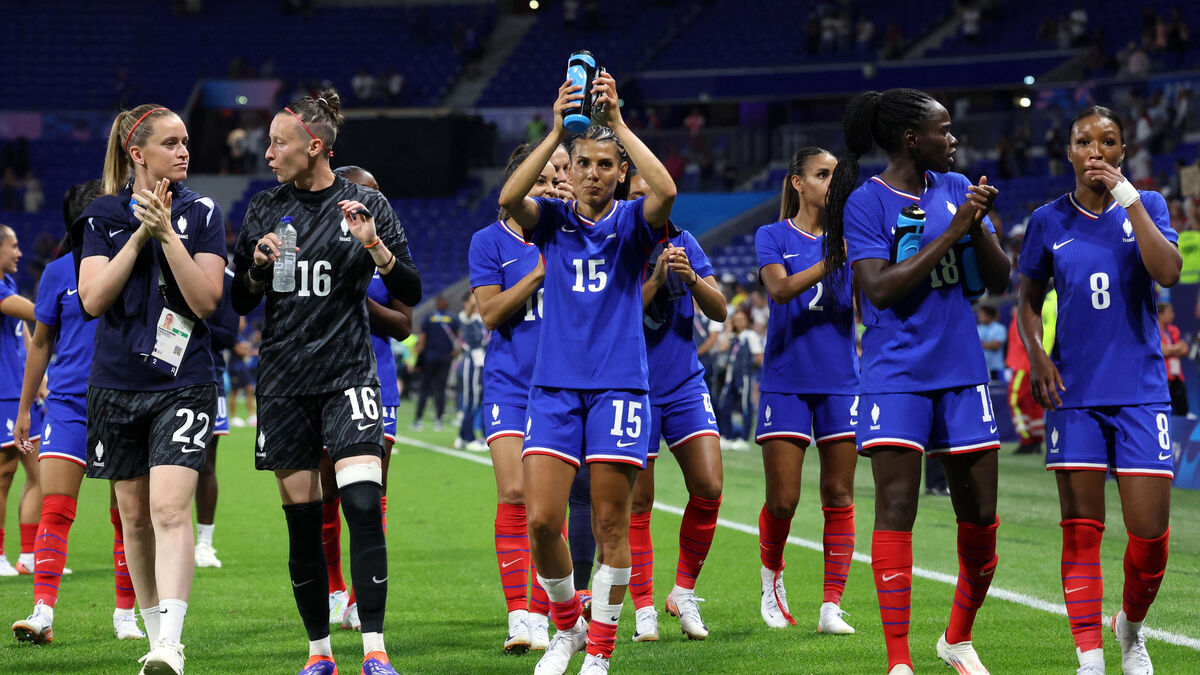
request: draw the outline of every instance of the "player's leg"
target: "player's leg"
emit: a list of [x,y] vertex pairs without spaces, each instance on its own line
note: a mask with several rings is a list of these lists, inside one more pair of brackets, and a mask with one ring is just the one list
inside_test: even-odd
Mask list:
[[[118,639],[145,639],[149,636],[138,627],[135,606],[137,599],[129,572],[124,547],[124,533],[116,495],[114,482],[109,482],[110,503],[109,514],[114,533],[112,550],[114,577],[115,607],[113,615],[114,631]],[[144,606],[140,612],[144,621],[148,621]],[[155,608],[153,621],[157,621],[157,608]]]
[[855,631],[843,618],[841,602],[855,547],[854,478],[858,459],[855,431],[857,424],[859,397],[847,395],[823,396],[815,406],[814,420],[816,440],[820,458],[820,472],[819,485],[823,517],[824,587],[818,626],[820,632],[832,634],[851,634]]
[[219,489],[216,474],[217,447],[220,436],[215,434],[205,449],[205,461],[199,473],[196,489],[196,529],[195,566],[221,568],[221,562],[217,557],[213,542],[215,513]]
[[691,639],[705,640],[709,630],[701,618],[695,594],[695,588],[703,565],[711,548],[721,502],[723,479],[719,437],[713,428],[690,434],[670,446],[681,468],[689,496],[681,522],[679,534],[679,549],[674,585],[666,600],[667,613],[680,617],[682,631]]
[[342,548],[341,541],[342,520],[340,495],[337,486],[333,462],[325,450],[320,453],[320,464],[319,471],[322,499],[322,543],[327,570],[328,586],[329,621],[333,623],[341,622],[349,606],[349,593],[344,578],[341,559]]
[[[530,566],[529,539],[527,534],[521,456],[523,433],[518,430],[513,432],[495,432],[490,441],[490,450],[497,490],[497,504],[494,522],[494,541],[501,588],[505,600],[508,617],[508,630],[504,645],[507,653],[523,653],[531,648],[531,636],[528,615],[532,607],[528,594]],[[540,607],[542,617],[548,616],[548,607]]]
[[[294,599],[309,640],[309,658],[305,665],[305,670],[325,662],[333,662],[332,649],[330,640],[326,569],[321,541],[322,514],[320,477],[316,469],[276,469],[275,474],[286,520],[289,540],[289,553],[288,566]],[[264,424],[273,429],[274,402],[264,401]],[[300,464],[300,457],[293,460]]]
[[567,529],[568,542],[572,563],[574,588],[578,591],[588,592],[596,553],[596,544],[592,527],[592,514],[590,478],[590,470],[585,462],[579,468],[572,481],[568,499],[569,511]]
[[582,648],[587,637],[588,625],[582,615],[583,608],[574,586],[571,554],[563,535],[569,493],[577,468],[567,460],[550,454],[529,453],[530,445],[527,440],[523,460],[523,478],[531,555],[538,582],[546,592],[550,610],[550,618],[557,631],[535,669],[537,674],[549,673],[560,674],[565,672],[571,657]]
[[438,361],[434,366],[434,375],[433,390],[435,414],[435,422],[434,431],[440,431],[443,421],[446,403],[446,395],[451,364],[449,359],[444,359]]
[[[655,446],[648,455],[646,468],[637,473],[633,491],[629,533],[629,541],[631,557],[631,572],[628,586],[635,610],[635,628],[632,638],[634,642],[650,642],[659,640],[657,613],[654,607],[654,552],[650,526],[654,496],[654,474],[658,450]],[[661,408],[655,407],[651,415],[651,437],[656,441],[660,438],[659,425]]]
[[[8,496],[19,464],[19,453],[13,445],[0,447],[0,526],[6,522]],[[4,543],[5,528],[0,527],[0,576],[16,576],[18,573],[5,554]]]
[[[26,478],[19,504],[19,520],[20,550],[17,567],[18,573],[33,575],[35,566],[34,547],[42,505],[42,492],[40,488],[38,457],[39,439],[33,438],[34,451],[20,456],[20,463],[25,472]],[[36,416],[35,423],[40,427],[40,416]]]

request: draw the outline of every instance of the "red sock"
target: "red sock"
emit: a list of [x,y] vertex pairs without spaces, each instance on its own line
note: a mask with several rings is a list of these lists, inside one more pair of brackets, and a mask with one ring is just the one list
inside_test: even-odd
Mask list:
[[824,518],[823,544],[824,552],[824,581],[823,602],[829,602],[840,605],[854,550],[855,538],[854,504],[844,507],[822,507]]
[[653,580],[654,558],[650,527],[651,512],[633,513],[630,520],[629,539],[632,562],[629,590],[635,609],[654,605],[653,592]]
[[774,571],[781,571],[784,567],[783,552],[787,537],[790,532],[791,519],[781,520],[771,515],[764,504],[759,516],[759,533],[760,555],[763,566]]
[[710,549],[715,531],[721,499],[711,500],[692,495],[685,509],[680,527],[679,542],[680,547],[675,580],[676,585],[685,588],[694,589],[698,575]]
[[872,538],[872,564],[887,652],[889,670],[899,664],[912,665],[908,640],[911,600],[912,548],[912,532],[905,532],[876,530]]
[[611,658],[615,645],[617,629],[617,625],[605,623],[598,620],[593,620],[588,627],[586,642],[586,654],[606,657]]
[[340,499],[333,500],[335,501],[323,503],[322,542],[324,549],[328,578],[328,593],[348,590],[342,573],[341,560],[340,532],[341,533]]
[[509,612],[527,608],[527,592],[530,564],[530,550],[527,532],[526,507],[522,504],[512,504],[498,503],[494,522],[495,536],[495,550],[497,558],[502,589]]
[[1097,521],[1088,519],[1067,519],[1060,522],[1063,533],[1061,568],[1062,586],[1072,634],[1077,648],[1082,651],[1102,648],[1102,620],[1103,578],[1100,560],[1100,547],[1105,525]]
[[34,588],[35,603],[41,602],[50,607],[54,607],[58,597],[59,586],[66,561],[68,534],[76,515],[76,499],[65,495],[53,494],[44,496],[38,533],[36,537]]
[[118,508],[110,508],[110,520],[114,530],[113,553],[115,597],[115,606],[119,609],[133,609],[136,599],[125,557],[123,542],[123,527]]
[[991,583],[998,560],[996,553],[996,532],[999,524],[998,518],[991,526],[981,526],[969,523],[959,522],[957,544],[960,571],[946,635],[947,642],[953,644],[971,640],[972,627],[978,610],[983,603]]
[[530,564],[530,575],[531,585],[528,606],[528,612],[549,616],[550,611],[549,600],[546,592],[538,580],[536,566]]
[[1156,596],[1165,571],[1168,555],[1169,530],[1156,539],[1144,539],[1130,533],[1124,559],[1125,576],[1122,607],[1126,614],[1128,622],[1142,622]]
[[578,594],[574,594],[567,602],[550,602],[550,616],[557,630],[568,630],[576,625],[579,617],[582,613],[582,606]]
[[387,528],[387,499],[386,495],[381,495],[381,508],[382,520],[383,528],[386,535]]
[[20,531],[20,554],[30,554],[34,552],[34,543],[39,531],[39,523],[22,523],[19,525]]
[[0,555],[3,555],[5,553],[4,548],[4,532],[5,532],[4,528],[0,527]]

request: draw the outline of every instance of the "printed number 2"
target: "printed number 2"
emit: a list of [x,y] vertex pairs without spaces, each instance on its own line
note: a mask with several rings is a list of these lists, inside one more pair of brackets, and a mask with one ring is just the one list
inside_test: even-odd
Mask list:
[[818,282],[814,288],[816,292],[813,298],[808,305],[808,311],[823,311],[824,308],[819,304],[823,294],[823,282]]
[[585,288],[584,279],[584,259],[573,259],[572,263],[576,273],[576,280],[571,290],[577,292],[600,292],[605,288],[607,281],[607,273],[600,268],[606,263],[605,259],[587,259],[587,266],[588,282]]
[[[613,436],[621,437],[627,435],[634,438],[640,437],[642,422],[639,412],[643,403],[635,401],[628,402],[628,416],[624,414],[626,401],[615,399],[612,403],[615,410],[613,427],[610,432]],[[629,426],[624,426],[627,422]]]
[[[193,445],[202,448],[204,447],[203,438],[208,430],[210,418],[207,413],[202,412],[197,415],[190,409],[182,408],[176,411],[176,417],[183,417],[186,421],[172,434],[172,441],[185,445]],[[200,423],[200,427],[194,436],[190,438],[186,435],[188,431],[198,419]]]

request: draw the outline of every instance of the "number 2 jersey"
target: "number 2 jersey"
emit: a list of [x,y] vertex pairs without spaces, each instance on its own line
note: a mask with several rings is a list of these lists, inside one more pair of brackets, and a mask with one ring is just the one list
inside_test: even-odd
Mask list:
[[[1056,336],[1051,355],[1067,389],[1059,394],[1064,407],[1080,407],[1161,403],[1170,401],[1162,358],[1154,282],[1141,259],[1133,227],[1124,208],[1115,202],[1099,215],[1085,209],[1069,193],[1033,211],[1028,223],[1019,265],[1022,275],[1044,282],[1053,276],[1058,294]],[[1173,244],[1179,237],[1170,225],[1166,202],[1158,192],[1140,191],[1142,202],[1158,230]]]
[[[885,309],[876,308],[864,294],[861,309],[865,332],[862,339],[861,380],[862,393],[913,393],[984,384],[990,381],[971,303],[963,293],[961,268],[953,247],[914,289]],[[922,249],[946,231],[959,205],[964,204],[970,183],[962,174],[925,172],[925,189],[917,196],[891,187],[876,175],[852,192],[844,207],[844,231],[849,265],[863,259],[890,260],[895,228],[900,210],[915,203],[927,213],[921,244]],[[990,234],[995,230],[985,216],[983,229]]]
[[[483,381],[483,402],[525,406],[527,402],[541,333],[543,288],[539,287],[514,313],[492,331],[487,345]],[[539,249],[503,222],[496,222],[474,233],[469,248],[470,282],[472,288],[494,285],[504,291],[516,285],[537,266],[540,256]]]
[[342,200],[360,200],[375,218],[377,235],[396,257],[396,263],[413,266],[402,226],[383,194],[336,176],[332,185],[316,192],[300,191],[291,182],[262,191],[251,200],[235,250],[236,273],[243,276],[252,264],[254,247],[262,236],[277,229],[283,217],[290,216],[297,233],[297,261],[295,291],[283,293],[274,292],[269,279],[265,292],[266,303],[255,392],[265,396],[294,396],[325,393],[353,387],[379,384],[366,305],[367,289],[376,268],[369,252],[350,232],[337,203]]
[[542,387],[574,389],[618,389],[648,391],[646,345],[642,327],[642,276],[650,250],[662,231],[646,222],[643,210],[644,198],[633,201],[614,201],[611,210],[596,222],[576,214],[573,202],[567,203],[554,199],[537,198],[541,218],[531,237],[546,259],[543,324],[532,384]]

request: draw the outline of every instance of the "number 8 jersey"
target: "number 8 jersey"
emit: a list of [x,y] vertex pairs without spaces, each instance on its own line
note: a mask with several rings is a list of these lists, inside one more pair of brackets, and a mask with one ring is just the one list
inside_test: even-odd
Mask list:
[[[1061,373],[1066,390],[1060,393],[1064,408],[1159,403],[1170,401],[1162,359],[1154,283],[1144,265],[1126,210],[1114,202],[1101,214],[1085,210],[1069,193],[1035,210],[1029,219],[1019,264],[1021,274],[1041,282],[1053,277],[1058,295],[1056,336],[1051,357]],[[1178,235],[1170,226],[1166,202],[1158,192],[1140,191],[1142,202],[1158,230],[1172,243],[1177,243]]]

